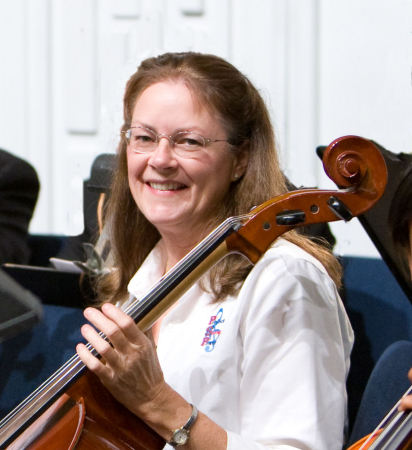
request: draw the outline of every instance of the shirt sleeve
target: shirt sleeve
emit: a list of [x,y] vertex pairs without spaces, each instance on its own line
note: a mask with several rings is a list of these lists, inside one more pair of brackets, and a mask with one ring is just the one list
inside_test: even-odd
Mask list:
[[284,256],[256,265],[253,276],[245,281],[241,294],[245,300],[245,312],[240,334],[244,351],[241,370],[240,407],[241,435],[228,432],[228,450],[243,449],[303,449],[330,450],[342,448],[346,410],[346,380],[349,364],[349,356],[353,338],[351,328],[333,282],[327,274],[310,261]]

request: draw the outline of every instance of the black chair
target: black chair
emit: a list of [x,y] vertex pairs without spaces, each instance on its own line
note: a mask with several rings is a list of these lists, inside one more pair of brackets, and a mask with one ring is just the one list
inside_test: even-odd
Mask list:
[[110,187],[113,171],[117,163],[117,156],[114,154],[99,154],[92,164],[90,178],[84,181],[83,188],[83,210],[84,230],[80,235],[67,237],[64,242],[60,250],[56,255],[60,258],[83,261],[87,255],[85,255],[83,244],[86,243],[96,244],[98,238],[102,228],[102,226],[99,215],[103,204],[109,196]]

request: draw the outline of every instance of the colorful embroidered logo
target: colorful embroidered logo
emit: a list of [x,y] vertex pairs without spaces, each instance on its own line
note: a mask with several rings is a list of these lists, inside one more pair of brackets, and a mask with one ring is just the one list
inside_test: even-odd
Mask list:
[[216,315],[212,316],[211,317],[207,328],[201,345],[205,347],[205,352],[212,352],[215,347],[217,341],[221,334],[221,330],[216,327],[225,321],[222,319],[223,313],[223,308],[220,308]]

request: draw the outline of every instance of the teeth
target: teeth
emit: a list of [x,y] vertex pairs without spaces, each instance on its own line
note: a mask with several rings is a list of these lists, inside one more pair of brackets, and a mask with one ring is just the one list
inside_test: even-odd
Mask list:
[[169,190],[177,190],[181,188],[181,185],[176,183],[149,183],[152,188],[158,190],[164,191]]

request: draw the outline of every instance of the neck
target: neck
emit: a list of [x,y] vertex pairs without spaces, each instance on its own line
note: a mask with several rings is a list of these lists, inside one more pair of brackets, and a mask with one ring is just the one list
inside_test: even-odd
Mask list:
[[168,271],[177,263],[211,231],[206,229],[203,233],[190,233],[190,235],[181,233],[177,234],[161,234],[162,238],[160,242],[160,247],[164,263],[164,273]]
[[160,245],[160,249],[162,254],[162,258],[164,262],[164,273],[168,272],[171,268],[181,260],[201,239],[192,242],[187,241],[187,239],[182,242],[179,242],[176,240],[164,237],[161,238]]

